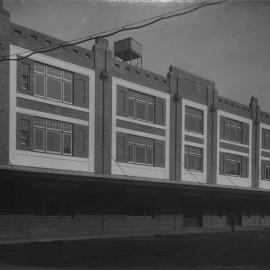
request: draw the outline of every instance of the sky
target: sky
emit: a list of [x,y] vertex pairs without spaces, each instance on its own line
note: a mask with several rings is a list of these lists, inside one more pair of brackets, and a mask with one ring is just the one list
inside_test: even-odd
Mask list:
[[[162,75],[166,77],[170,64],[213,81],[220,95],[248,105],[251,96],[257,96],[262,109],[270,113],[270,1],[254,1],[228,0],[224,3],[204,8],[183,16],[166,20],[145,28],[115,35],[109,38],[110,46],[113,50],[113,42],[128,37],[133,37],[143,45],[143,68]],[[4,8],[10,12],[11,21],[63,40],[71,40],[107,30],[116,27],[121,26],[176,10],[196,3],[203,2],[203,0],[177,0],[171,1],[159,0],[13,0],[4,0]],[[94,43],[90,42],[81,46],[91,48]]]

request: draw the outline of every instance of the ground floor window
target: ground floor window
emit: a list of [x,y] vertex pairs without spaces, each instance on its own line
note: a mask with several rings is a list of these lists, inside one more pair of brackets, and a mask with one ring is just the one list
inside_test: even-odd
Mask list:
[[72,204],[72,200],[68,199],[56,199],[51,198],[42,200],[36,202],[36,208],[35,212],[36,216],[45,217],[74,217],[74,213]]

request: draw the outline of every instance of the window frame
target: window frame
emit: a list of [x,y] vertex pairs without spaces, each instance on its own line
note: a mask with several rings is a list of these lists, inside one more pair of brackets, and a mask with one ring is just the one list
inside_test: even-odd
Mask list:
[[[231,157],[229,158],[225,158],[224,161],[224,175],[230,176],[241,177],[242,177],[242,159],[238,160],[235,155],[231,155]],[[236,164],[237,172],[238,170],[239,174],[238,173],[234,173],[228,172],[228,166],[230,171],[231,170],[233,169],[232,164]],[[226,165],[230,164],[229,165],[229,166]]]
[[[73,104],[74,100],[74,73],[70,71],[64,70],[60,68],[45,64],[39,62],[35,62],[34,65],[34,95],[45,99],[54,101],[66,104]],[[60,91],[61,93],[61,99],[58,99],[48,96],[48,79],[51,79],[49,78],[60,81],[61,87]],[[36,75],[42,76],[44,81],[44,95],[40,95],[36,93]],[[66,101],[65,98],[65,83],[67,83],[71,85],[71,101]],[[61,75],[62,76],[53,75],[55,74],[51,74],[47,71],[51,68],[52,69],[58,70]],[[37,69],[38,65],[43,66],[43,72],[42,69]],[[68,78],[67,74],[69,74],[71,78]]]
[[[52,119],[48,119],[40,117],[35,117],[34,120],[34,151],[37,152],[67,156],[73,156],[73,147],[74,129],[73,124],[68,122],[64,122]],[[60,134],[60,152],[56,151],[52,151],[48,150],[48,132]],[[43,150],[37,149],[36,146],[36,135],[35,131],[37,130],[42,131],[43,133]],[[65,153],[64,151],[65,135],[67,135],[71,137],[70,145],[71,153]],[[64,128],[66,123],[70,128],[69,130]],[[36,121],[40,120],[43,121],[43,124],[40,124]],[[59,127],[55,126],[54,128],[53,123],[58,124],[59,124]]]
[[[133,160],[132,162],[129,158],[129,152],[127,153],[128,163],[133,164],[141,165],[145,166],[154,167],[154,139],[140,136],[132,135],[128,134],[127,147],[127,151],[129,151],[129,147],[131,147],[133,152]],[[136,147],[143,147],[144,149],[144,157],[145,161],[144,163],[136,161]],[[148,163],[148,155],[147,150],[150,149],[152,150],[151,158],[152,160],[152,163]],[[144,140],[144,143],[136,142],[136,138],[138,140]],[[151,140],[151,144],[150,142]]]
[[[203,173],[204,171],[203,165],[203,161],[204,153],[203,148],[195,146],[185,144],[184,161],[184,169],[188,171],[191,171]],[[196,163],[198,160],[199,157],[200,159],[200,163],[199,161],[200,167],[200,169],[193,168],[189,168],[190,161],[190,157],[192,157],[195,156],[196,158]],[[200,151],[200,153],[192,152],[192,149],[199,149]],[[197,167],[197,165],[199,164],[195,163],[195,167]]]
[[[270,150],[270,130],[263,128],[262,131],[262,146],[261,144],[262,149]],[[267,137],[267,141],[266,139]]]
[[[204,111],[200,109],[198,109],[188,105],[185,105],[185,131],[194,133],[202,135],[204,134]],[[192,130],[190,127],[190,121],[188,121],[192,118],[190,117],[195,118],[196,126],[196,130]],[[187,111],[190,110],[190,109],[196,111],[196,114],[192,113],[192,111]],[[200,120],[201,126],[200,124],[200,129],[198,129],[199,123]]]
[[[30,87],[28,86],[30,86],[29,75],[23,74],[21,75],[22,87],[24,89],[29,90]],[[26,80],[27,81],[24,80],[25,78]]]
[[270,164],[267,166],[265,166],[265,170],[264,175],[265,173],[265,179],[266,181],[270,181]]
[[[128,117],[130,118],[149,123],[155,123],[155,107],[154,96],[149,95],[142,92],[137,91],[132,89],[128,89],[128,100],[127,104],[128,108]],[[142,105],[144,105],[145,109],[144,118],[137,117],[137,103],[139,103]],[[148,111],[149,106],[152,106],[153,110],[152,117],[153,120],[149,120],[149,116]],[[129,114],[129,103],[130,101],[133,105],[134,106],[133,111],[133,116]],[[152,101],[149,100],[151,99]]]

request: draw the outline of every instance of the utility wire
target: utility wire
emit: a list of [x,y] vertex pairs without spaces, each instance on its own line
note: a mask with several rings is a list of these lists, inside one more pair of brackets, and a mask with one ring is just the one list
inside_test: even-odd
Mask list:
[[[196,178],[196,174],[195,176],[191,170],[187,170],[190,174],[195,180],[195,181],[201,185],[204,183],[201,183],[197,177]],[[184,168],[184,164],[175,154],[175,158],[177,162],[181,165],[182,165],[182,168]]]
[[[223,1],[211,2],[204,2],[198,5],[192,7],[185,11],[182,11],[175,13],[175,11],[151,18],[143,20],[130,24],[119,27],[96,34],[91,35],[86,38],[81,38],[72,42],[63,42],[56,46],[51,48],[45,48],[37,49],[31,52],[26,55],[19,58],[3,57],[0,59],[0,63],[6,61],[20,61],[33,55],[37,53],[45,53],[53,51],[58,49],[76,45],[92,40],[95,40],[101,38],[106,38],[117,34],[121,32],[139,29],[149,26],[163,20],[166,20],[171,18],[180,16],[191,13],[201,8],[221,4],[227,0],[221,0]],[[145,21],[147,23],[140,24]],[[184,8],[183,10],[188,8]]]
[[108,152],[106,153],[110,154],[111,158],[120,169],[125,176],[130,179],[132,178],[128,175],[126,173],[122,167],[119,163],[120,162],[117,162],[116,158],[114,158],[111,152],[111,150],[110,152],[104,144],[103,143],[103,148]]
[[[196,4],[186,7],[178,9],[177,10],[162,14],[162,15],[157,16],[146,19],[143,19],[139,21],[134,22],[124,26],[127,27],[132,26],[137,24],[155,19],[161,16],[169,15],[174,13],[179,12],[193,7],[203,4],[201,3],[196,3]],[[115,27],[108,30],[103,31],[98,33],[92,34],[90,35],[93,36],[94,36],[103,34],[123,28],[123,26],[119,27]],[[87,35],[79,38],[67,41],[64,42],[66,43],[71,43],[75,42],[89,38],[89,35]],[[40,47],[39,47],[28,50],[26,50],[20,54],[30,53],[35,50],[39,50],[44,48],[44,46]],[[4,58],[9,57],[17,55],[17,53],[13,54],[1,57]]]
[[[239,187],[237,185],[228,175],[224,174],[224,176],[234,185],[232,186]],[[212,162],[216,168],[219,173],[219,168],[214,160],[212,160]],[[217,175],[218,177],[218,174]]]

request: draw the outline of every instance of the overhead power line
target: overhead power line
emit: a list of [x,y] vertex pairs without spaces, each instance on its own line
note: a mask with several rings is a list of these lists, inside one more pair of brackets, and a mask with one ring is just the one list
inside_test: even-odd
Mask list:
[[[72,46],[76,45],[92,40],[103,38],[107,38],[122,32],[134,30],[146,27],[154,24],[161,21],[176,17],[182,16],[188,14],[205,7],[212,6],[224,3],[226,0],[211,2],[205,2],[180,9],[167,13],[157,16],[142,20],[129,24],[98,33],[90,35],[91,36],[84,37],[70,41],[63,42],[52,48],[44,47],[39,48],[32,51],[27,51],[20,54],[21,58],[11,58],[15,55],[9,55],[1,58],[0,63],[6,61],[20,61],[33,55],[39,53],[47,53],[58,49]],[[25,53],[29,53],[23,56],[21,55]]]

